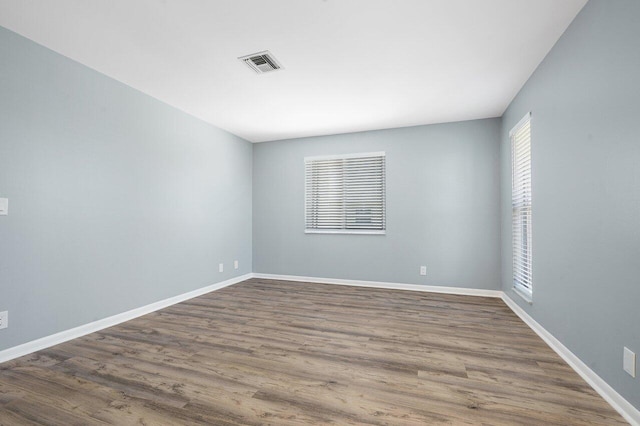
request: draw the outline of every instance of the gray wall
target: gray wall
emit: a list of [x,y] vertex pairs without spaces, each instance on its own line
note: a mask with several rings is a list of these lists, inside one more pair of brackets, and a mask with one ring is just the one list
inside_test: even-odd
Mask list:
[[[508,108],[503,118],[266,143],[254,146],[1,28],[0,48],[0,197],[10,198],[10,216],[0,217],[0,310],[10,311],[10,328],[0,331],[0,350],[252,271],[252,219],[254,272],[495,289],[500,281],[510,296],[634,405],[640,409],[640,379],[633,379],[620,368],[624,344],[640,355],[640,214],[640,145],[635,124],[640,114],[640,5],[636,0],[591,0]],[[304,156],[386,150],[388,235],[308,235],[303,233]],[[529,306],[511,291],[510,167],[508,131],[528,111],[533,112],[534,302]],[[419,277],[418,266],[427,265],[428,277]],[[240,260],[240,271],[231,269],[233,259]],[[225,262],[225,273],[217,273],[217,263]],[[253,154],[253,210],[252,205],[252,150]]]
[[[254,230],[254,272],[264,273],[408,283],[486,289],[500,289],[499,137],[500,119],[483,120],[261,143],[254,146]],[[304,156],[367,152],[385,151],[387,166],[387,235],[333,235],[304,233]],[[419,265],[427,265],[427,277],[419,276]]]
[[[640,355],[640,185],[640,142],[637,122],[640,116],[640,2],[636,0],[591,0],[582,11],[515,99],[503,117],[502,140],[502,201],[503,265],[502,278],[504,290],[531,315],[636,407],[640,409],[640,378],[634,379],[622,371],[622,350],[625,345]],[[528,110],[532,112],[533,246],[534,295],[531,307],[512,292],[510,208],[510,150],[508,132]]]
[[[0,350],[223,280],[251,271],[251,195],[252,147],[250,143],[222,131],[27,40],[0,27],[0,197],[9,197],[9,216],[0,216],[0,311],[9,310],[10,328],[0,331]],[[240,260],[240,270],[233,271],[232,260]],[[218,262],[225,262],[225,273],[218,273]]]

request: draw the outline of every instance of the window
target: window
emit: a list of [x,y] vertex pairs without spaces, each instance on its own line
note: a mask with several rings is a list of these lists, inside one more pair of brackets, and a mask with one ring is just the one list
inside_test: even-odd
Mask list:
[[510,132],[512,155],[512,234],[513,256],[513,286],[523,296],[530,301],[532,296],[532,202],[531,157],[531,125],[530,114],[527,114]]
[[385,152],[305,158],[305,233],[347,233],[384,234],[386,229],[385,214]]

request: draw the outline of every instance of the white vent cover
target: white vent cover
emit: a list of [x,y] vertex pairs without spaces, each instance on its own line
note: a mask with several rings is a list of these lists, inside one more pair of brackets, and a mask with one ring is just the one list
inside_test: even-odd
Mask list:
[[282,67],[272,54],[268,51],[263,51],[237,58],[242,61],[254,71],[259,74],[270,72],[282,69]]

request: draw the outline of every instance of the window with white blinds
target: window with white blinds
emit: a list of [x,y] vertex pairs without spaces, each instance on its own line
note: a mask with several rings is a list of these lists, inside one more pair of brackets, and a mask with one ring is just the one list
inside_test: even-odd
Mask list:
[[385,152],[317,157],[305,157],[305,233],[351,233],[384,234],[386,229],[385,212]]
[[529,113],[510,132],[512,155],[512,233],[513,255],[513,278],[514,288],[530,299],[532,295],[533,286],[532,281],[532,191],[531,168],[531,121]]

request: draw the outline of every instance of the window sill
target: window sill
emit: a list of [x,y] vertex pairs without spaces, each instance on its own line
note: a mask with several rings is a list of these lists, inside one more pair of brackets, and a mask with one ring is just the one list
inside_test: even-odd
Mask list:
[[374,230],[308,230],[308,229],[304,231],[307,234],[350,234],[373,235],[385,235],[387,230],[380,230],[382,231]]
[[532,294],[525,291],[515,286],[513,287],[512,287],[515,294],[516,294],[529,304],[531,305],[533,304],[532,295]]

